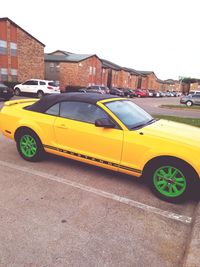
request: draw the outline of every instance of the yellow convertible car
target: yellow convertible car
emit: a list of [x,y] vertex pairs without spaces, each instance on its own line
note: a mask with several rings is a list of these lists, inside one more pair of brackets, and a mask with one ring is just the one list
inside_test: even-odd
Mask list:
[[36,161],[42,158],[45,152],[47,152],[77,160],[116,171],[139,177],[146,177],[153,192],[159,197],[165,200],[175,202],[185,199],[189,193],[194,192],[200,176],[200,130],[194,127],[163,120],[156,120],[130,100],[109,95],[104,95],[88,93],[62,93],[64,94],[46,96],[39,100],[33,99],[14,100],[6,102],[0,113],[0,130],[7,137],[15,140],[19,154],[26,160],[31,161]]

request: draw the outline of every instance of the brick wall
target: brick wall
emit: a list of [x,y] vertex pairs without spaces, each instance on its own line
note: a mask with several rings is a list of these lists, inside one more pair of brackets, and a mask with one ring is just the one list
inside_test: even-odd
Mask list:
[[138,76],[134,75],[130,75],[129,78],[128,84],[128,88],[132,89],[136,89],[137,85]]
[[142,83],[141,88],[144,89],[153,89],[159,91],[160,89],[160,84],[157,80],[157,78],[154,73],[150,73],[152,74],[148,74],[146,77],[142,77]]
[[128,84],[129,78],[130,73],[126,71],[122,70],[121,69],[119,76],[118,83],[118,87],[121,88],[128,88]]
[[101,80],[101,84],[105,86],[108,86],[108,79],[109,73],[109,69],[105,68],[102,68],[102,73],[101,77],[102,75]]
[[[73,63],[67,62],[61,62],[60,65],[60,82],[61,90],[62,90],[67,86],[79,86],[86,87],[91,84],[102,84],[102,64],[100,60],[95,56],[93,56],[80,62]],[[105,81],[106,77],[104,77]]]
[[112,76],[111,87],[119,87],[120,73],[120,71],[116,70],[111,70]]
[[17,44],[18,66],[18,81],[22,82],[26,80],[31,78],[44,79],[44,46],[32,38],[24,32],[19,28],[17,30]]

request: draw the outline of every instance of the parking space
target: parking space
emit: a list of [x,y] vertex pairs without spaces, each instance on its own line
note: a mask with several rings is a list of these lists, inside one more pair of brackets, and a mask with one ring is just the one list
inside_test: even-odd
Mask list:
[[0,266],[148,266],[179,266],[183,261],[188,239],[190,235],[192,218],[196,205],[196,201],[189,201],[180,205],[169,204],[154,197],[148,189],[138,178],[116,173],[70,160],[49,155],[42,163],[30,163],[21,159],[17,153],[14,143],[0,135],[0,148],[4,153],[0,153],[0,180],[1,184],[0,191],[1,226],[0,231],[1,246],[0,251]]
[[145,110],[151,114],[158,114],[184,117],[193,118],[200,118],[200,112],[199,110],[189,109],[185,106],[185,109],[174,109],[164,108],[160,108],[161,105],[180,105],[180,97],[164,97],[160,98],[134,98],[133,101]]

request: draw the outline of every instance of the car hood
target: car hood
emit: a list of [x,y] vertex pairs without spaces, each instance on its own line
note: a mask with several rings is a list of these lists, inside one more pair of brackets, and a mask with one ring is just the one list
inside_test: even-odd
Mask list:
[[178,123],[171,121],[163,120],[159,120],[143,128],[142,131],[145,134],[169,140],[170,141],[174,141],[180,143],[189,144],[187,145],[194,146],[200,148],[200,129],[196,127],[187,125],[186,124]]

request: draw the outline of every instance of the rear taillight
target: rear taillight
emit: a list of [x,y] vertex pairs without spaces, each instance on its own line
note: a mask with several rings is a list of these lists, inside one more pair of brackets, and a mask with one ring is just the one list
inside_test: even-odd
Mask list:
[[53,90],[54,88],[50,86],[47,86],[47,89]]

